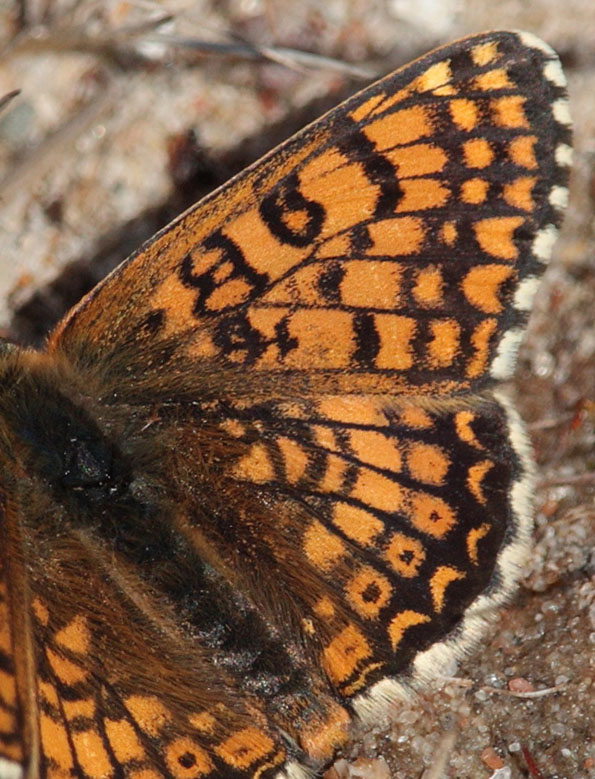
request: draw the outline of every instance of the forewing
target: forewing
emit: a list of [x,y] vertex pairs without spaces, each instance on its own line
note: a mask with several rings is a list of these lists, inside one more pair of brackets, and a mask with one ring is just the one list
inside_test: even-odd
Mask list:
[[[324,116],[176,220],[128,260],[74,309],[54,334],[50,344],[81,364],[98,364],[107,374],[112,360],[121,371],[122,353],[132,354],[144,376],[166,361],[182,357],[198,363],[197,370],[253,368],[254,382],[262,375],[304,378],[329,392],[450,393],[473,390],[509,374],[538,278],[549,255],[565,200],[570,140],[562,70],[554,52],[527,34],[494,32],[463,40],[435,51],[376,83]],[[160,359],[141,359],[152,351]]]

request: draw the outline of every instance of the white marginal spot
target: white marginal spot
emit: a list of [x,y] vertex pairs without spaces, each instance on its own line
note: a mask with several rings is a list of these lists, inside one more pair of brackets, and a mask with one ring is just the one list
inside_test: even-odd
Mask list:
[[563,209],[567,207],[568,201],[568,189],[565,187],[557,186],[552,188],[549,197],[549,201],[551,205],[558,209]]
[[568,126],[572,124],[568,102],[566,99],[561,98],[553,103],[552,110],[553,115],[558,123]]
[[353,707],[357,715],[364,724],[376,724],[379,717],[386,713],[387,708],[397,700],[407,700],[412,698],[412,690],[402,682],[392,677],[387,677],[377,682],[367,691],[358,695],[352,702]]
[[22,779],[23,775],[23,767],[18,763],[0,757],[0,779]]
[[540,282],[540,278],[533,276],[529,276],[520,282],[514,295],[514,305],[517,310],[524,311],[530,311],[538,287]]
[[279,771],[274,775],[274,779],[314,779],[315,775],[315,772],[293,761],[286,764],[283,770]]
[[[534,488],[532,472],[531,476],[515,482],[511,491],[511,502],[516,513],[523,516],[528,515],[533,516],[533,506]],[[524,550],[514,548],[509,553],[507,558],[513,566],[521,566],[525,561],[525,557]]]
[[497,380],[505,380],[511,377],[515,368],[516,357],[524,331],[519,328],[507,330],[503,335],[498,345],[496,355],[492,362],[490,370],[490,375]]
[[557,58],[554,60],[548,61],[543,70],[544,75],[550,82],[559,87],[566,87],[566,78],[560,62]]
[[498,565],[500,571],[504,598],[513,591],[526,566],[533,525],[534,508],[533,503],[535,476],[535,467],[531,443],[522,420],[506,396],[499,391],[493,394],[506,411],[509,431],[509,439],[522,465],[522,471],[510,490],[510,502],[517,521],[516,533],[499,558]]
[[565,166],[569,167],[572,163],[573,152],[572,147],[566,144],[559,144],[556,148],[555,153],[555,157],[557,164],[561,166]]
[[551,57],[557,58],[557,54],[552,47],[537,36],[530,32],[518,30],[516,33],[522,42],[528,47],[537,49]]
[[532,251],[535,257],[545,263],[547,263],[551,257],[553,248],[558,236],[558,230],[553,224],[549,224],[537,233],[533,242]]
[[[417,682],[424,684],[439,676],[452,676],[456,674],[456,663],[462,656],[458,642],[447,640],[434,644],[416,656],[413,665]],[[464,638],[468,642],[475,643],[481,636],[477,633],[469,634]]]

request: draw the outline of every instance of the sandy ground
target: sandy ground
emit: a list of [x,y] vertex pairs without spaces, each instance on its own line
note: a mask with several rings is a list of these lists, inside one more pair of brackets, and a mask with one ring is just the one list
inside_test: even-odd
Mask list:
[[594,220],[595,182],[595,4],[585,0],[491,3],[466,0],[424,0],[301,2],[250,0],[143,3],[3,2],[0,9],[0,95],[19,87],[23,94],[0,117],[0,333],[25,343],[39,343],[52,324],[120,259],[188,204],[364,82],[330,67],[290,67],[278,62],[195,56],[193,51],[165,45],[145,22],[170,11],[174,18],[159,33],[221,42],[229,31],[260,46],[291,47],[333,57],[380,75],[437,44],[488,28],[525,28],[543,37],[560,52],[569,80],[576,149],[569,213],[552,262],[539,293],[512,391],[531,432],[539,468],[534,552],[518,597],[501,613],[484,645],[452,674],[412,702],[396,707],[392,724],[380,723],[372,730],[356,729],[352,742],[328,773],[326,779],[471,777],[577,779],[595,777],[593,662],[595,655],[594,518],[595,325]]

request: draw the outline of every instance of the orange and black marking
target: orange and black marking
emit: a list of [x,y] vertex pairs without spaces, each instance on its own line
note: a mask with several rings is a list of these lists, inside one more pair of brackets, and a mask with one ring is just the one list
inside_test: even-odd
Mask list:
[[6,571],[2,558],[0,558],[0,755],[8,760],[19,762],[23,760],[22,739],[19,730],[20,711],[19,710],[15,675],[14,652],[7,588]]
[[531,303],[561,220],[570,155],[570,131],[562,71],[555,53],[529,34],[497,32],[472,37],[436,50],[378,82],[330,112],[180,217],[132,256],[65,317],[41,353],[0,346],[0,769],[38,779],[301,779],[324,767],[347,738],[353,714],[370,713],[398,691],[398,679],[416,680],[439,656],[459,655],[478,631],[479,613],[502,602],[514,586],[530,527],[531,463],[521,424],[495,384],[510,375]]
[[[127,267],[126,275],[148,270],[144,301],[148,322],[163,338],[178,330],[180,315],[188,328],[194,320],[202,322],[186,343],[189,355],[220,359],[266,372],[320,374],[329,385],[346,371],[375,377],[361,382],[377,391],[439,391],[447,381],[451,391],[475,391],[490,382],[489,371],[504,333],[523,325],[526,315],[512,305],[516,288],[540,271],[540,258],[532,256],[531,243],[540,228],[559,219],[547,195],[562,171],[551,170],[556,148],[569,142],[569,131],[556,120],[551,107],[563,94],[562,88],[543,78],[544,54],[511,36],[495,39],[491,61],[475,57],[472,47],[447,47],[370,88],[300,134],[267,159],[265,168],[255,168],[165,233]],[[148,264],[165,252],[157,277]],[[114,290],[99,287],[97,301]],[[77,316],[87,320],[89,307]]]

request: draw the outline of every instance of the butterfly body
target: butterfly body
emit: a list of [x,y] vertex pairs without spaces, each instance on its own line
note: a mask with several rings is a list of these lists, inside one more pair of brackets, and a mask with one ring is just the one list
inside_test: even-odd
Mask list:
[[326,764],[346,739],[353,715],[367,716],[472,643],[484,627],[485,615],[509,596],[519,575],[530,529],[531,460],[520,420],[495,384],[510,375],[530,304],[560,221],[570,144],[562,71],[553,52],[535,39],[515,33],[487,33],[439,49],[350,99],[177,219],[103,281],[59,324],[41,353],[5,347],[0,355],[0,709],[0,766],[22,766],[27,777],[297,779]]

